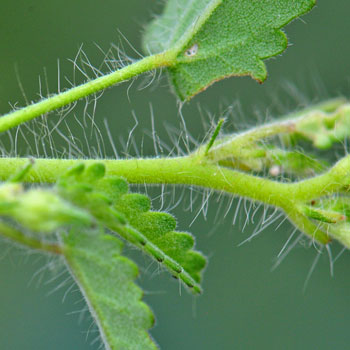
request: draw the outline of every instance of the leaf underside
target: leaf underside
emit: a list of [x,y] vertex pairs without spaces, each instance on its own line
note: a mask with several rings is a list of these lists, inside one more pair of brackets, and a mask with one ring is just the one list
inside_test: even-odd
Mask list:
[[95,229],[80,227],[75,228],[67,235],[63,235],[63,249],[67,264],[85,296],[91,312],[99,328],[101,337],[107,349],[118,350],[152,350],[157,348],[147,332],[154,322],[152,312],[141,300],[143,291],[133,283],[138,274],[137,266],[131,261],[121,255],[122,243],[117,237],[103,233],[105,228],[115,232],[125,239],[142,249],[165,266],[172,274],[180,279],[195,292],[200,292],[199,282],[206,260],[200,253],[192,250],[194,239],[191,234],[175,232],[176,222],[170,214],[151,211],[150,199],[145,195],[129,192],[128,184],[124,179],[117,176],[106,176],[104,164],[95,163],[87,167],[81,164],[71,169],[59,179],[56,188],[58,194],[79,208],[86,210],[94,219],[97,225]]
[[141,301],[143,291],[133,282],[138,274],[138,268],[133,262],[121,255],[122,245],[121,241],[115,237],[97,232],[89,232],[73,231],[63,237],[65,257],[70,270],[88,302],[90,310],[100,330],[100,335],[107,349],[118,350],[155,350],[157,347],[146,331],[153,326],[154,322],[153,314],[147,305]]
[[[57,248],[64,255],[67,265],[85,297],[91,313],[99,327],[101,337],[107,349],[116,350],[150,350],[158,348],[147,333],[154,323],[153,315],[148,306],[141,301],[143,291],[133,282],[138,274],[138,268],[132,261],[121,255],[122,245],[119,237],[136,246],[156,260],[195,293],[201,292],[201,276],[207,261],[202,254],[194,250],[194,237],[189,233],[176,231],[176,219],[168,213],[151,211],[151,201],[146,195],[135,193],[130,193],[127,181],[119,176],[107,175],[104,163],[93,162],[88,167],[81,163],[69,169],[66,173],[59,177],[54,187],[42,189],[38,188],[26,189],[16,182],[21,177],[17,174],[14,183],[10,181],[0,186],[0,214],[20,224],[23,228],[30,229],[37,238],[44,234]],[[18,173],[24,175],[31,167],[27,167]],[[60,232],[58,243],[56,237],[55,232]]]
[[261,83],[267,78],[267,72],[263,60],[279,54],[287,48],[287,39],[281,28],[295,18],[309,11],[315,4],[315,0],[168,0],[162,15],[157,18],[148,26],[144,38],[144,48],[147,53],[157,53],[169,50],[176,50],[177,57],[174,63],[168,69],[173,88],[182,101],[190,98],[216,81],[229,76],[240,76],[249,75]]
[[145,252],[168,269],[173,276],[178,278],[195,293],[201,292],[200,282],[202,273],[207,261],[200,252],[192,250],[195,242],[193,237],[189,232],[176,232],[176,220],[168,213],[152,211],[150,200],[147,196],[136,193],[130,193],[127,182],[121,177],[105,175],[105,166],[100,163],[95,163],[86,168],[82,164],[74,168],[65,176],[61,178],[58,184],[58,190],[65,200],[69,200],[79,207],[87,210],[97,221],[101,225],[113,231]]

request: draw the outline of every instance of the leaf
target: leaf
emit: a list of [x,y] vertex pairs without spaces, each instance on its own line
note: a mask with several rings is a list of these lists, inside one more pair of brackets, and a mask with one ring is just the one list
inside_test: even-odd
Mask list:
[[129,193],[128,185],[125,180],[117,176],[105,176],[105,166],[101,163],[95,163],[86,168],[80,165],[72,169],[60,179],[57,185],[58,191],[64,199],[70,201],[79,208],[87,209],[99,224],[115,232],[128,241],[144,251],[168,269],[174,277],[178,278],[196,293],[201,292],[200,282],[202,272],[206,264],[206,260],[201,253],[192,250],[194,243],[192,234],[174,231],[176,227],[176,221],[170,214],[151,211],[150,199],[145,195],[134,193]]
[[137,266],[131,261],[121,255],[122,243],[116,237],[96,232],[84,232],[75,230],[63,236],[64,248],[64,255],[70,270],[86,299],[91,312],[99,328],[106,349],[117,350],[153,350],[158,348],[146,331],[153,326],[154,322],[153,314],[147,305],[141,301],[143,291],[133,282],[138,274]]
[[287,40],[285,35],[280,29],[293,19],[309,11],[315,4],[315,0],[168,0],[162,15],[157,18],[148,26],[144,38],[144,50],[148,53],[157,53],[173,49],[177,57],[168,69],[173,87],[182,101],[188,99],[215,82],[229,76],[238,76],[249,75],[261,83],[266,79],[267,73],[263,60],[279,54],[287,48]]
[[[157,260],[164,263],[166,267],[168,267],[175,277],[179,277],[188,287],[193,288],[195,292],[201,292],[196,283],[201,283],[201,273],[206,264],[205,258],[198,252],[192,250],[195,242],[193,236],[188,233],[174,231],[176,227],[176,221],[170,214],[150,211],[150,201],[148,197],[138,194],[125,194],[116,204],[116,208],[125,214],[130,224],[146,237],[151,242],[164,253],[164,257]],[[181,265],[181,268],[193,279],[195,283],[186,276],[183,272],[179,272],[173,269],[172,264],[167,261],[167,257]]]

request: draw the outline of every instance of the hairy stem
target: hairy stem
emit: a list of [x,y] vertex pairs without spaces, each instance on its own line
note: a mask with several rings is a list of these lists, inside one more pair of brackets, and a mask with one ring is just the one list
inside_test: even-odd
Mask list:
[[[345,157],[326,173],[306,180],[292,183],[283,183],[225,168],[209,162],[203,157],[192,155],[184,157],[168,158],[113,160],[103,160],[108,174],[122,176],[131,183],[193,185],[244,197],[281,208],[296,225],[321,243],[327,243],[329,239],[327,234],[317,229],[316,225],[311,225],[307,218],[298,213],[298,206],[317,197],[329,195],[348,185],[350,181],[350,156]],[[71,167],[83,161],[86,165],[96,162],[96,160],[77,160],[37,159],[34,166],[25,177],[23,181],[52,183]],[[23,158],[2,158],[0,162],[0,179],[5,180],[19,168],[26,164],[27,160]]]
[[301,201],[309,201],[315,198],[329,195],[337,191],[340,191],[344,188],[349,186],[350,180],[350,154],[339,161],[327,172],[321,175],[305,180],[292,184],[293,188],[293,195]]
[[[256,200],[264,202],[270,205],[283,206],[289,199],[291,191],[293,191],[293,198],[300,200],[310,200],[316,197],[327,195],[348,185],[350,178],[350,156],[344,157],[327,172],[309,179],[292,183],[284,183],[225,168],[211,163],[200,157],[189,156],[169,158],[146,158],[113,160],[73,159],[35,159],[35,165],[25,176],[23,181],[35,183],[53,183],[70,168],[80,163],[90,164],[103,161],[109,174],[121,176],[131,183],[162,184],[170,184],[193,185],[212,189],[250,198]],[[5,181],[17,170],[28,163],[27,158],[0,158],[0,180]]]
[[[185,157],[167,158],[131,159],[121,160],[102,160],[105,165],[108,174],[122,176],[130,183],[165,184],[170,184],[193,185],[212,189],[250,198],[264,202],[270,205],[275,205],[280,206],[284,202],[289,190],[288,184],[281,183],[262,178],[237,171],[230,170],[205,161],[201,158],[190,156]],[[23,180],[36,183],[41,182],[54,183],[60,175],[64,173],[71,167],[80,163],[91,164],[101,160],[92,160],[36,159],[35,165],[28,173]],[[17,169],[28,163],[26,158],[2,158],[0,161],[0,179],[5,180]]]
[[[314,116],[314,115],[309,112],[317,113],[321,112],[332,113],[347,102],[347,100],[343,98],[336,98],[304,109],[298,112],[289,115],[282,119],[279,119],[272,123],[263,125],[244,132],[221,139],[214,144],[207,153],[208,158],[214,161],[219,161],[231,157],[235,157],[239,158],[244,156],[244,148],[250,146],[256,142],[269,137],[283,134],[294,133],[297,123]],[[319,118],[323,118],[327,117],[326,115],[320,114]]]
[[0,118],[0,132],[6,131],[25,122],[52,111],[60,108],[80,99],[103,90],[116,84],[130,79],[143,73],[149,71],[162,67],[167,66],[171,63],[174,54],[171,50],[163,53],[146,57],[145,58],[116,71],[87,82],[64,92],[51,96],[41,101],[18,110],[16,110],[5,115]]

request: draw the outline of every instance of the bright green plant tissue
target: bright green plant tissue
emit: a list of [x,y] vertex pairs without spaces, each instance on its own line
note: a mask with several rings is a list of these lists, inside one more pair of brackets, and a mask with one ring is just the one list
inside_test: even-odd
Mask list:
[[172,84],[181,101],[188,99],[214,82],[229,76],[238,76],[249,75],[261,83],[266,79],[267,73],[263,60],[276,55],[285,50],[287,46],[287,39],[285,35],[280,29],[293,19],[309,11],[315,4],[315,0],[196,0],[192,1],[184,0],[169,0],[166,5],[163,14],[154,20],[147,29],[144,40],[144,47],[146,52],[155,53],[174,49],[177,53],[176,61],[168,68]]

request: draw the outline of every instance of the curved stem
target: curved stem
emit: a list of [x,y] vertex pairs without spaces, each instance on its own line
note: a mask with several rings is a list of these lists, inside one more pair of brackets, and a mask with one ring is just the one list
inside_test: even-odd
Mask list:
[[123,81],[128,80],[145,72],[153,70],[160,67],[168,66],[173,59],[174,54],[171,50],[163,53],[146,57],[145,58],[116,71],[87,82],[64,92],[51,96],[41,101],[18,110],[16,110],[5,115],[0,118],[0,132],[6,131],[18,125],[54,110],[60,108],[80,99],[105,89]]
[[[343,98],[336,98],[301,110],[301,111],[288,115],[284,119],[279,119],[269,124],[262,125],[241,133],[233,135],[215,142],[213,146],[207,151],[207,156],[210,160],[218,162],[227,158],[234,157],[239,158],[244,157],[245,147],[251,146],[258,141],[273,136],[284,134],[293,134],[298,123],[314,117],[314,113],[320,112],[319,119],[328,117],[321,112],[331,113],[336,111],[340,107],[348,101]],[[252,152],[249,148],[246,152]]]
[[[222,167],[207,160],[203,156],[190,155],[190,156],[171,158],[130,159],[120,160],[103,160],[108,174],[122,176],[130,183],[165,184],[193,185],[244,197],[270,205],[281,208],[289,218],[293,222],[302,230],[322,243],[327,243],[329,239],[328,235],[318,228],[297,209],[299,205],[315,198],[332,194],[350,183],[350,156],[345,157],[326,173],[310,179],[293,183],[287,183],[279,182]],[[102,160],[89,160],[36,159],[33,167],[28,171],[23,180],[35,183],[43,182],[53,183],[71,167],[81,163],[88,165]],[[1,158],[0,163],[0,179],[5,180],[28,162],[26,158]]]
[[293,187],[293,195],[301,201],[308,201],[318,197],[326,196],[331,194],[337,191],[341,191],[343,187],[349,186],[350,182],[350,154],[339,161],[327,172],[318,176],[291,184]]
[[[22,181],[37,183],[43,182],[53,183],[70,168],[80,163],[90,164],[98,162],[103,162],[109,174],[121,176],[131,183],[193,185],[212,189],[250,198],[272,205],[286,207],[291,200],[290,194],[293,193],[293,198],[299,201],[306,201],[333,193],[350,183],[350,155],[342,159],[327,172],[309,179],[292,183],[284,183],[225,168],[207,161],[203,157],[190,156],[167,158],[146,158],[113,160],[107,159],[103,160],[83,159],[35,159],[34,165],[25,176]],[[4,181],[10,178],[20,168],[24,167],[29,161],[25,158],[0,158],[0,180]]]
[[288,212],[288,218],[292,224],[294,224],[300,231],[308,234],[312,239],[317,241],[322,244],[326,244],[330,242],[331,238],[326,233],[320,229],[320,225],[318,226],[313,223],[310,219],[298,211],[294,208],[290,208]]
[[[282,207],[285,203],[288,197],[290,185],[251,175],[241,172],[227,169],[211,163],[207,162],[201,158],[191,156],[168,158],[128,159],[122,160],[82,160],[76,159],[72,160],[56,159],[36,159],[33,167],[22,180],[30,182],[42,182],[53,183],[64,173],[71,167],[80,163],[90,164],[97,162],[103,162],[106,168],[108,174],[122,176],[130,183],[165,184],[193,185],[212,189],[250,198],[256,200],[272,205]],[[5,180],[19,168],[28,163],[26,158],[2,158],[0,161],[0,180]]]

